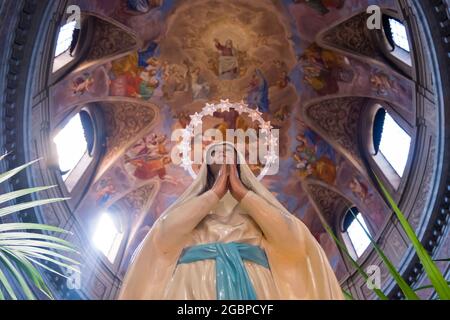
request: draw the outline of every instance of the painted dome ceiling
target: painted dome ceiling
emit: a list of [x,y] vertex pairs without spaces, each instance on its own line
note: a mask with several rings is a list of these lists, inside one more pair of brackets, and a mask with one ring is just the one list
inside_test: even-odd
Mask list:
[[[366,219],[376,233],[381,230],[390,211],[373,185],[361,150],[360,121],[365,106],[370,102],[385,101],[407,118],[413,115],[413,82],[389,65],[367,32],[365,10],[371,1],[355,0],[278,1],[210,0],[177,1],[173,0],[127,1],[74,1],[82,9],[84,19],[91,19],[90,49],[72,70],[50,89],[51,126],[56,129],[69,115],[86,106],[97,108],[103,114],[106,139],[105,150],[88,191],[76,211],[79,220],[90,230],[89,222],[103,210],[113,210],[131,225],[132,230],[126,251],[129,257],[156,219],[193,181],[183,168],[171,161],[170,153],[175,144],[171,139],[172,132],[187,125],[195,112],[201,111],[205,104],[226,99],[245,102],[263,113],[263,118],[280,131],[280,169],[277,174],[265,177],[262,181],[290,211],[304,221],[324,248],[339,277],[344,267],[338,251],[322,226],[322,219],[334,223],[335,213],[344,206],[353,204],[366,214]],[[230,129],[244,129],[254,126],[251,120],[231,112],[223,112],[204,119],[203,128]],[[396,1],[377,1],[384,8],[396,10]],[[253,169],[257,172],[262,168],[256,164]]]

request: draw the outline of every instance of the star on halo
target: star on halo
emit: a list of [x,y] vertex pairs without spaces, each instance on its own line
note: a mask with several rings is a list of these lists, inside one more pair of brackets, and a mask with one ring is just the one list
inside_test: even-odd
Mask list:
[[229,99],[225,99],[227,100],[221,100],[219,106],[220,110],[223,112],[229,112],[231,107],[231,105],[229,101]]
[[195,127],[196,127],[201,124],[202,124],[202,115],[196,112],[194,115],[190,115],[191,120],[191,124]]
[[273,128],[270,123],[270,121],[266,121],[268,122],[263,122],[260,126],[262,132],[265,133],[269,133],[270,130],[273,129]]
[[262,113],[257,110],[251,110],[253,111],[249,112],[249,115],[253,122],[254,121],[259,121],[261,118]]
[[241,114],[247,111],[248,107],[249,106],[242,101],[241,103],[237,103],[233,105],[233,109],[235,110],[240,114]]
[[211,115],[209,116],[213,116],[213,115],[217,110],[214,104],[212,104],[206,103],[206,105],[203,109],[203,112],[202,112],[204,116]]

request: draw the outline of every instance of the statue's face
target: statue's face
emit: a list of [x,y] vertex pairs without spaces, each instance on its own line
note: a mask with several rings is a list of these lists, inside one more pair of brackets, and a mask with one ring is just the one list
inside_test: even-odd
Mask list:
[[237,163],[237,157],[235,149],[232,146],[224,144],[226,145],[218,145],[214,147],[208,153],[207,162],[211,169],[211,170],[216,177],[225,162],[228,166],[229,165]]
[[232,48],[233,45],[232,40],[227,40],[225,45],[227,46],[225,47]]
[[216,163],[217,164],[225,164],[223,163],[231,164],[235,163],[236,157],[236,152],[233,146],[227,144],[223,144],[221,145],[217,145],[212,148],[209,153],[210,155],[208,162],[210,164]]

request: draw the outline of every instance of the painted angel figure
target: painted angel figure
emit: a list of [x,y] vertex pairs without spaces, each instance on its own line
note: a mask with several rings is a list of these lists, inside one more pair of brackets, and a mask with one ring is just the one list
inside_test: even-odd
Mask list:
[[226,300],[233,299],[244,300],[267,299],[343,299],[342,292],[323,250],[304,224],[287,210],[255,177],[242,156],[231,143],[222,142],[207,146],[205,153],[205,160],[191,186],[157,220],[135,253],[122,286],[119,299],[213,299]]

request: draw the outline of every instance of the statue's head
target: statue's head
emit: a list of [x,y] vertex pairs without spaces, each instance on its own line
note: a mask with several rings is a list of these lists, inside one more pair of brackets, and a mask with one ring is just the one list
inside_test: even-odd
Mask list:
[[225,45],[227,48],[231,48],[233,47],[233,43],[231,39],[227,39],[229,40],[226,40]]
[[211,170],[214,174],[218,173],[222,166],[224,164],[228,165],[237,164],[237,151],[231,143],[218,143],[212,145],[208,147],[206,155],[206,159],[207,163]]
[[207,165],[207,188],[210,189],[214,185],[216,178],[220,171],[223,167],[223,164],[226,164],[228,173],[230,170],[229,166],[236,164],[239,175],[240,173],[240,167],[238,161],[238,153],[236,149],[232,143],[228,142],[220,142],[211,145],[207,147],[205,156],[205,160]]

